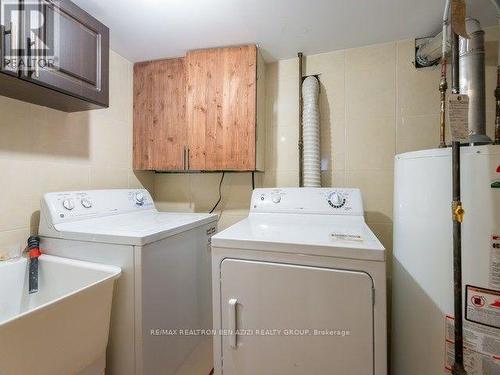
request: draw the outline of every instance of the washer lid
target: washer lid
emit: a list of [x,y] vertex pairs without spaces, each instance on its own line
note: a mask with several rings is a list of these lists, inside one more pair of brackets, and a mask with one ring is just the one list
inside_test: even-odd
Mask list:
[[56,224],[54,226],[55,231],[51,231],[51,233],[40,233],[45,236],[76,240],[118,244],[137,245],[145,245],[208,223],[215,222],[217,215],[184,213],[171,213],[159,212],[154,209],[145,211],[100,217],[86,220]]
[[364,221],[364,217],[346,216],[286,214],[272,214],[252,213],[249,217],[216,235],[212,239],[212,246],[222,248],[241,249],[293,253],[335,257],[364,260],[385,261],[385,249]]

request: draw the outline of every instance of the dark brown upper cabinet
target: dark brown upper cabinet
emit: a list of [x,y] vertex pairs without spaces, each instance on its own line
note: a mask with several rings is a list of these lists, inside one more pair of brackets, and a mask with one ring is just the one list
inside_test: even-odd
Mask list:
[[8,75],[18,77],[18,71],[15,60],[19,54],[18,48],[19,44],[20,30],[23,21],[21,17],[21,3],[13,4],[11,2],[4,0],[0,0],[0,56],[1,60],[0,65],[0,72]]
[[0,77],[0,94],[33,103],[69,112],[109,107],[109,29],[70,1],[34,0],[17,2],[19,7],[17,12],[4,0],[0,0],[1,10],[5,16],[1,31],[1,43],[2,67]]

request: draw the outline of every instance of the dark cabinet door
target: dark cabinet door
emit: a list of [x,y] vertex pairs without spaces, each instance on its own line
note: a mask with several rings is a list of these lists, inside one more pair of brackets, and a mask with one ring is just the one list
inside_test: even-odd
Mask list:
[[14,76],[18,76],[18,65],[20,54],[20,49],[19,40],[22,22],[21,3],[3,0],[0,0],[0,60],[0,72],[9,74]]
[[25,21],[23,41],[26,57],[26,67],[21,70],[21,78],[103,106],[109,106],[109,29],[70,1],[63,1],[39,0],[26,2],[23,11]]

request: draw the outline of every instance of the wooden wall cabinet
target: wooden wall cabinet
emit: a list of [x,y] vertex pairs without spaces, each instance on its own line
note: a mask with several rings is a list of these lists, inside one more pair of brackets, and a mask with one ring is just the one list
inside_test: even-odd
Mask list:
[[187,153],[186,90],[185,62],[183,58],[163,60],[135,64],[134,71],[134,169],[141,170],[179,171],[187,169]]
[[185,58],[149,62],[136,64],[134,70],[134,168],[140,170],[152,170],[169,172],[222,171],[264,171],[265,132],[264,125],[264,84],[265,66],[255,45],[244,46],[210,49],[189,52]]

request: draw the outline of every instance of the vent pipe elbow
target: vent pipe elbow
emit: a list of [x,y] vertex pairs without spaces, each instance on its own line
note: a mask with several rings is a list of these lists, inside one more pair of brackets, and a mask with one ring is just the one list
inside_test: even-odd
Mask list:
[[427,42],[418,47],[416,51],[416,63],[417,67],[427,67],[437,65],[443,56],[443,50],[445,56],[449,54],[451,50],[451,46],[448,36],[447,38],[448,30],[448,26],[446,26],[444,30]]
[[429,67],[438,64],[440,60],[445,60],[447,55],[451,52],[451,44],[449,35],[450,31],[449,22],[450,9],[451,5],[451,0],[446,0],[442,21],[442,31],[436,36],[417,48],[416,55],[416,67]]

